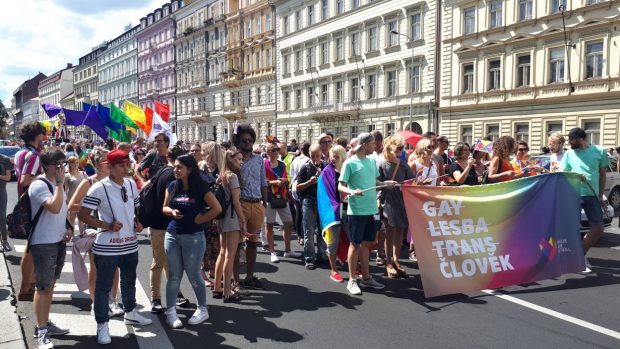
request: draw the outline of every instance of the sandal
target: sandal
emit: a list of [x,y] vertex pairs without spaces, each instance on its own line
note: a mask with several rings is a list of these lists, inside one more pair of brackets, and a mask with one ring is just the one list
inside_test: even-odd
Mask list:
[[223,297],[223,291],[214,291],[212,292],[213,294],[213,298],[216,299],[222,299]]
[[407,273],[406,272],[402,267],[403,266],[398,265],[394,265],[394,269],[395,269],[398,275],[398,277],[405,278],[407,277]]
[[384,266],[386,263],[385,259],[379,256],[377,256],[376,259],[376,265],[379,266]]
[[391,264],[387,264],[386,269],[387,274],[389,279],[395,279],[399,277],[399,273],[397,269]]
[[231,293],[231,295],[224,297],[223,302],[226,303],[232,303],[230,302],[236,303],[242,300],[244,298],[237,293]]
[[214,282],[209,279],[207,280],[205,280],[205,286],[211,289],[215,288],[214,287]]

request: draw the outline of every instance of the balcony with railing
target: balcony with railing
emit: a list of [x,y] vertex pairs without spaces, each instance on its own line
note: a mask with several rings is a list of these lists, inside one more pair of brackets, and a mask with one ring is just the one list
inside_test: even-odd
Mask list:
[[198,122],[203,121],[207,121],[208,117],[209,119],[210,112],[207,110],[202,109],[198,109],[198,110],[192,110],[189,116],[189,120]]
[[246,113],[247,107],[240,105],[227,105],[223,107],[222,108],[222,117],[223,117],[231,121],[246,119]]
[[306,110],[311,112],[313,120],[320,122],[326,121],[326,119],[336,118],[341,119],[357,119],[360,112],[360,105],[359,101],[345,102],[337,100],[328,100],[320,105],[312,107],[306,108]]
[[243,73],[239,70],[233,68],[226,72],[220,73],[222,75],[223,81],[224,86],[228,88],[232,88],[241,86],[241,82],[243,79]]
[[206,80],[199,80],[192,83],[191,83],[190,87],[190,91],[195,93],[199,93],[206,92],[207,87],[207,83]]

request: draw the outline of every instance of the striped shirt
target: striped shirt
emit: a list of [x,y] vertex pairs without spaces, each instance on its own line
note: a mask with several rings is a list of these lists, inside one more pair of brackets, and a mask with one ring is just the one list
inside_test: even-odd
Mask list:
[[[115,232],[100,228],[92,249],[93,253],[100,255],[112,256],[132,253],[138,251],[138,243],[136,234],[134,230],[134,220],[136,207],[139,206],[138,191],[135,182],[131,179],[125,179],[122,186],[114,182],[108,177],[92,185],[83,201],[82,206],[86,208],[98,211],[99,219],[107,223],[111,223],[115,220],[123,224],[120,231]],[[126,193],[126,201],[123,200],[123,189]]]
[[19,183],[21,179],[22,175],[30,174],[28,175],[35,176],[43,173],[43,171],[39,156],[39,152],[33,147],[27,144],[25,147],[17,152],[14,159],[16,176],[17,176],[18,185],[17,186],[19,196],[29,188],[25,187],[22,187]]

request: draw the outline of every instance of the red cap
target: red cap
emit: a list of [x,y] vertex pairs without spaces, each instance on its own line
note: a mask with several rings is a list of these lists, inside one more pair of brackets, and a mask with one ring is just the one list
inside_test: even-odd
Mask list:
[[116,149],[107,154],[107,162],[111,165],[121,164],[122,163],[129,164],[130,161],[128,153],[124,151],[119,149]]

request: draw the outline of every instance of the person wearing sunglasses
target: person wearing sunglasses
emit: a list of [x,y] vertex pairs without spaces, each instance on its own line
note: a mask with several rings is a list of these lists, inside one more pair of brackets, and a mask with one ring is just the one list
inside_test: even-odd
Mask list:
[[54,348],[48,336],[68,334],[69,330],[60,328],[50,321],[49,316],[55,282],[60,277],[64,264],[66,252],[66,244],[72,236],[72,231],[67,228],[66,221],[68,211],[64,186],[64,177],[63,162],[65,158],[64,151],[59,150],[46,150],[41,154],[40,158],[44,173],[38,177],[31,184],[28,190],[32,212],[37,212],[38,217],[29,240],[28,249],[33,259],[35,275],[35,293],[33,306],[37,325],[35,329],[35,334],[39,348]]
[[515,172],[522,175],[523,177],[528,176],[535,175],[542,171],[542,167],[539,166],[535,163],[530,163],[529,158],[529,147],[526,141],[517,141],[516,155],[514,160],[510,162]]
[[150,151],[139,165],[137,173],[138,176],[144,185],[148,179],[154,177],[158,170],[167,164],[167,159],[168,149],[170,145],[170,138],[164,133],[160,133],[155,136],[154,141],[155,149]]
[[[136,308],[136,285],[138,257],[138,242],[136,233],[142,231],[142,226],[137,220],[135,207],[139,204],[137,187],[133,180],[126,178],[129,174],[130,159],[128,153],[117,149],[110,152],[107,157],[107,161],[110,167],[110,176],[92,185],[83,201],[78,217],[83,222],[92,227],[97,227],[99,231],[95,239],[92,249],[97,267],[97,275],[94,306],[97,325],[97,340],[99,344],[109,344],[111,340],[109,329],[108,299],[112,286],[116,268],[120,268],[122,302],[125,313],[124,322],[129,325],[151,325],[152,320],[139,314]],[[95,218],[91,214],[93,210],[97,210],[99,218]]]
[[320,148],[320,149],[322,156],[322,160],[329,162],[329,149],[332,147],[333,143],[333,137],[326,133],[322,133],[319,137],[318,141]]
[[135,162],[132,163],[132,177],[136,183],[137,186],[139,190],[142,188],[142,181],[140,181],[140,178],[138,174],[139,170],[138,168],[144,159],[146,155],[146,151],[145,150],[141,148],[137,148],[133,153],[135,158]]

